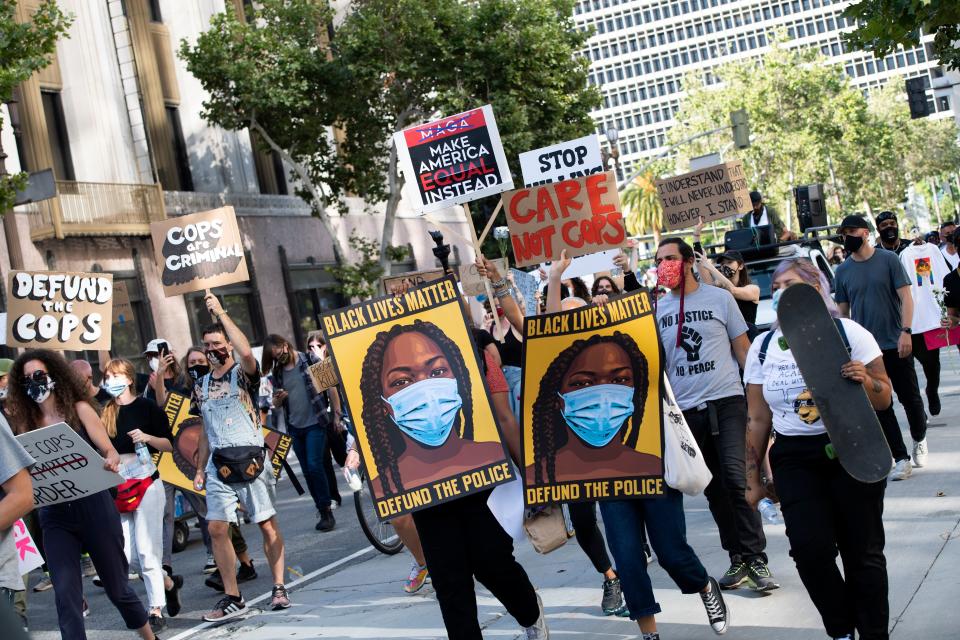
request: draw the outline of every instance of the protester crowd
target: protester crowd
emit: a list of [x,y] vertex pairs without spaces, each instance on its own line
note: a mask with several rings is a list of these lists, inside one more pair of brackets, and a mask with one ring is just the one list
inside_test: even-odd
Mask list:
[[[708,571],[687,541],[682,494],[671,487],[656,498],[566,504],[578,544],[598,574],[598,601],[603,614],[634,618],[644,640],[659,639],[655,617],[660,611],[646,568],[652,554],[684,594],[698,594],[710,626],[719,635],[729,630],[730,614],[722,592],[740,587],[767,592],[780,587],[769,568],[759,502],[766,497],[779,502],[797,571],[831,638],[887,639],[889,618],[882,514],[885,484],[857,482],[823,452],[830,439],[806,390],[783,384],[798,368],[777,323],[764,332],[755,327],[758,303],[770,293],[775,311],[782,291],[800,282],[816,288],[841,329],[851,357],[841,374],[864,388],[892,452],[890,481],[906,480],[928,460],[927,415],[939,414],[939,349],[929,346],[922,334],[960,325],[960,233],[951,221],[925,236],[905,237],[893,212],[876,216],[876,239],[862,216],[846,216],[837,230],[843,245],[828,249],[832,277],[804,258],[784,259],[773,273],[768,293],[752,282],[743,255],[729,251],[709,260],[696,233],[694,247],[677,237],[663,238],[655,254],[656,315],[666,378],[713,477],[704,491],[730,565]],[[32,591],[53,589],[62,638],[85,639],[83,577],[94,577],[129,627],[146,640],[156,639],[181,608],[179,589],[196,573],[221,594],[203,620],[218,622],[246,613],[241,585],[257,575],[237,518],[257,524],[273,586],[269,607],[278,611],[292,606],[284,581],[284,540],[276,509],[276,478],[264,469],[264,425],[288,433],[323,534],[336,528],[337,466],[355,471],[361,460],[339,388],[317,392],[308,369],[328,355],[322,334],[312,332],[302,349],[283,336],[269,335],[259,363],[247,338],[212,294],[204,300],[214,322],[202,330],[202,342],[178,359],[163,339],[152,340],[144,354],[152,372],[139,374],[130,361],[101,354],[99,375],[84,361],[67,362],[59,353],[40,349],[0,362],[0,589],[28,625],[29,611],[25,577],[18,575],[11,526],[23,517],[46,563]],[[487,587],[532,639],[550,637],[535,581],[514,558],[514,543],[490,511],[487,491],[395,518],[392,522],[413,558],[403,589],[410,594],[432,581],[450,639],[480,639],[474,578]],[[509,276],[481,258],[477,270],[492,283],[487,316],[474,330],[488,391],[511,456],[519,468],[524,304]],[[125,481],[118,488],[34,511],[29,472],[33,461],[12,436],[61,422],[78,432]],[[206,495],[180,491],[199,517],[208,559],[203,567],[173,567],[174,486],[161,480],[152,455],[173,450],[172,426],[163,410],[168,394],[187,396],[203,424],[193,487]],[[624,255],[615,260],[625,275],[597,274],[589,287],[581,278],[562,279],[569,262],[565,255],[548,267],[539,307],[547,314],[603,303],[644,287]],[[792,239],[777,217],[757,201],[745,225],[773,225],[780,241]],[[906,447],[893,406],[894,393],[906,412],[912,448]],[[914,360],[920,362],[928,385],[921,394]],[[143,590],[135,588],[131,575],[142,577]],[[386,400],[396,411],[402,400]]]

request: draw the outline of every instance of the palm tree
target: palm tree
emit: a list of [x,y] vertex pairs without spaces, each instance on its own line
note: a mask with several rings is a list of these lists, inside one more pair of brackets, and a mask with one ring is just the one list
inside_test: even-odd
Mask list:
[[636,177],[622,194],[621,202],[625,212],[625,219],[628,232],[632,235],[638,235],[653,232],[655,245],[659,243],[664,224],[663,210],[662,203],[655,186],[653,173],[649,172]]

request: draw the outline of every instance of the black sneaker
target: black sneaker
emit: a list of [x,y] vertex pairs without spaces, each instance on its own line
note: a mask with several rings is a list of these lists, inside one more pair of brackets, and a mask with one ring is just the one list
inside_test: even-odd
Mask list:
[[333,530],[335,526],[336,522],[331,510],[329,507],[320,511],[320,518],[315,527],[316,531],[327,532]]
[[940,399],[938,393],[934,393],[932,394],[928,394],[928,407],[931,415],[936,416],[940,414],[941,410],[941,404]]
[[770,571],[765,562],[759,559],[755,559],[749,563],[747,568],[749,582],[750,580],[752,590],[762,592],[777,589],[780,585],[774,580]]
[[607,616],[619,615],[627,608],[623,596],[619,577],[603,581],[603,593],[601,605],[603,614]]
[[225,589],[219,570],[215,570],[209,577],[205,579],[204,584],[210,588],[218,592],[223,593]]
[[741,561],[734,561],[729,568],[721,578],[718,583],[721,589],[735,589],[749,580],[749,574],[747,564]]
[[180,590],[184,583],[183,577],[179,575],[169,575],[173,583],[173,587],[169,590],[165,590],[166,607],[169,617],[176,617],[180,611],[182,607],[180,596]]
[[699,593],[708,616],[709,623],[714,632],[719,635],[725,634],[729,626],[729,613],[724,601],[722,593],[718,583],[713,577],[709,577],[708,591]]
[[160,615],[154,614],[149,615],[148,620],[151,630],[155,633],[166,629],[167,625],[164,618]]
[[237,597],[225,595],[217,603],[211,612],[203,616],[203,620],[209,622],[220,622],[243,614],[246,610],[246,606],[242,596]]
[[254,567],[253,560],[251,559],[249,564],[245,564],[241,561],[237,574],[237,582],[240,583],[251,581],[257,578],[257,573]]

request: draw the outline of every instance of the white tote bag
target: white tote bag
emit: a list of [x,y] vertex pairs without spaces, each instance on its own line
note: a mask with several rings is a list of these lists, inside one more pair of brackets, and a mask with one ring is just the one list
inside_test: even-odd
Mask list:
[[664,376],[663,413],[664,435],[664,480],[668,486],[690,496],[695,496],[702,492],[713,478],[705,462],[702,454],[682,413],[677,404],[668,380]]

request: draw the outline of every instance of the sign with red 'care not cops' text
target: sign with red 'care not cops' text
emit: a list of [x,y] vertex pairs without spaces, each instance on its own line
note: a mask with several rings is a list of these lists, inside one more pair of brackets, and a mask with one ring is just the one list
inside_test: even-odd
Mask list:
[[409,128],[394,134],[400,167],[405,177],[412,207],[416,212],[427,213],[512,189],[513,183],[501,142],[491,106],[487,105],[463,113]]
[[614,172],[604,172],[536,187],[514,190],[503,195],[503,208],[505,209],[517,268],[558,259],[564,249],[570,258],[621,247],[627,238]]

